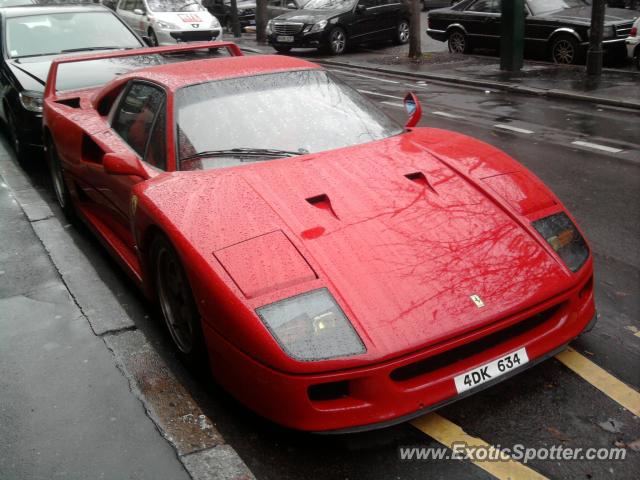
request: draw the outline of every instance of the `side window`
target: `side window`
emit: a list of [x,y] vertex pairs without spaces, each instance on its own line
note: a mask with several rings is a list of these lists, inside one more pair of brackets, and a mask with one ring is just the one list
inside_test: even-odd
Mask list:
[[166,170],[166,128],[165,105],[164,102],[161,106],[154,123],[145,155],[144,161],[162,170]]
[[498,0],[478,0],[469,7],[468,11],[482,12],[487,13],[500,13],[500,6]]
[[156,115],[164,106],[164,92],[159,88],[143,83],[134,83],[126,93],[117,110],[113,120],[112,127],[134,151],[143,157],[149,139]]

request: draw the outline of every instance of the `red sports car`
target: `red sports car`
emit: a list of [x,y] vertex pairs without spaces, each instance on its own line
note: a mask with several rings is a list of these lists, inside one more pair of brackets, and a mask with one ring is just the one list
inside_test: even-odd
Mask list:
[[[208,362],[216,379],[245,405],[275,422],[297,429],[313,431],[354,431],[401,422],[486,387],[555,354],[595,321],[592,256],[584,237],[559,199],[528,170],[497,148],[458,133],[431,128],[414,128],[422,112],[416,96],[409,94],[405,102],[409,121],[400,126],[366,99],[316,64],[284,56],[243,56],[233,43],[168,47],[59,59],[52,64],[44,100],[44,132],[55,191],[64,211],[85,221],[150,299],[159,302],[169,332],[180,354],[189,362]],[[120,75],[102,87],[57,92],[56,77],[65,63],[203,48],[227,48],[233,55],[152,66]]]

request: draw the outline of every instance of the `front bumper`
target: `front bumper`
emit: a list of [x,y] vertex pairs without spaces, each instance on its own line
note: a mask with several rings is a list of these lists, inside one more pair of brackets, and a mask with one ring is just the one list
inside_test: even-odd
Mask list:
[[40,148],[42,148],[44,144],[43,139],[42,113],[31,112],[19,105],[17,113],[14,109],[14,116],[17,130],[20,139],[24,144]]
[[627,54],[628,58],[632,59],[635,58],[637,48],[640,43],[640,37],[637,37],[633,38],[627,38],[626,41]]
[[[244,404],[270,420],[293,429],[329,433],[358,431],[382,427],[401,422],[462,398],[456,391],[454,377],[525,346],[530,360],[524,367],[529,367],[559,350],[579,335],[589,325],[596,314],[593,293],[592,263],[589,259],[575,285],[564,293],[508,318],[501,319],[481,329],[403,357],[359,368],[322,374],[297,375],[275,370],[258,362],[228,342],[204,321],[203,326],[209,350],[212,369],[217,380]],[[468,392],[475,393],[488,385],[483,384]],[[496,377],[495,382],[504,380],[508,375]],[[318,391],[330,394],[317,396]],[[218,370],[216,365],[226,365]]]
[[277,39],[283,36],[276,33],[273,33],[268,36],[268,43],[273,46],[278,46],[296,48],[319,48],[325,44],[327,41],[326,29],[325,31],[310,33],[300,33],[290,36],[294,37],[292,42],[283,42]]
[[174,31],[162,30],[156,31],[156,36],[160,45],[175,45],[176,43],[202,41],[213,41],[222,40],[222,29],[221,27],[217,29],[211,29],[199,31],[192,30],[178,31]]

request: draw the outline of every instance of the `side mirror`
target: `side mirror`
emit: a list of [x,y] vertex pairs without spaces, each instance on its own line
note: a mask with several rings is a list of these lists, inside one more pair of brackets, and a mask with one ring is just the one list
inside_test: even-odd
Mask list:
[[298,9],[297,5],[295,3],[291,2],[288,2],[286,6],[287,9]]
[[405,125],[406,128],[411,128],[418,124],[421,118],[422,114],[422,108],[418,98],[413,92],[408,92],[404,99],[404,107],[406,112],[409,117]]
[[137,8],[133,10],[133,13],[137,15],[144,15],[145,13],[142,9],[138,8]]
[[363,13],[367,11],[367,6],[362,4],[358,4],[356,8],[356,13]]
[[102,161],[104,170],[111,175],[123,175],[136,176],[146,180],[150,177],[138,157],[132,152],[122,152],[120,153],[108,153],[104,155]]

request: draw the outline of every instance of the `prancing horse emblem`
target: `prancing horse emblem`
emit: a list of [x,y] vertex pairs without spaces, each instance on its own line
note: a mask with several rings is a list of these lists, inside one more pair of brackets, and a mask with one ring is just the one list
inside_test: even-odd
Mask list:
[[479,295],[473,294],[474,295],[470,295],[470,298],[478,308],[481,308],[485,306],[484,302],[483,301]]

